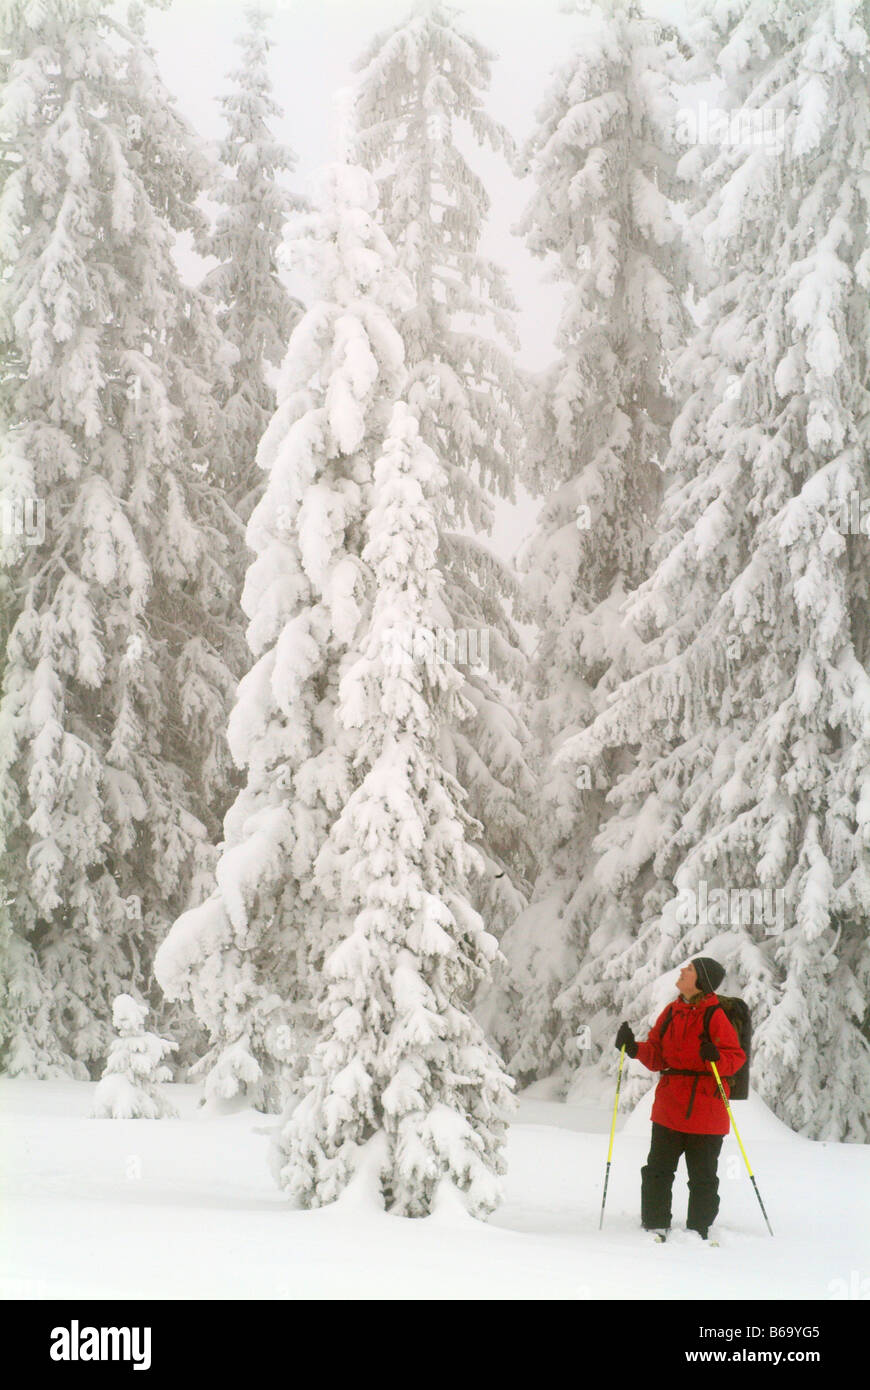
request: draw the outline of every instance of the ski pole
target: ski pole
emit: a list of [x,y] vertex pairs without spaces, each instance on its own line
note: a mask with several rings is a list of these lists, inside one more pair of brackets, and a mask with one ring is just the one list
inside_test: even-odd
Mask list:
[[758,1201],[768,1229],[771,1235],[774,1235],[744,1147],[720,1077],[715,1062],[711,1061],[710,1063],[722,1098],[725,1106],[742,1154]]
[[599,1225],[600,1230],[603,1225],[603,1217],[610,1171],[617,1113],[621,1082],[621,1078],[625,1054],[625,1044],[620,1048],[620,1058],[615,1099],[614,1105],[606,1170]]

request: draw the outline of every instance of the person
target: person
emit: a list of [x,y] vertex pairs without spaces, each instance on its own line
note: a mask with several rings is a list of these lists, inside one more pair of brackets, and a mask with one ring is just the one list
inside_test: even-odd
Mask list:
[[730,1094],[728,1081],[747,1060],[734,1027],[720,1006],[709,1017],[709,1040],[704,1034],[705,1012],[720,1001],[715,991],[725,976],[725,968],[711,957],[698,957],[682,968],[676,981],[679,997],[662,1011],[644,1042],[636,1040],[628,1022],[621,1022],[615,1045],[653,1071],[661,1072],[651,1113],[652,1137],[648,1158],[641,1175],[641,1219],[643,1227],[663,1236],[671,1226],[673,1182],[680,1156],[685,1154],[689,1191],[687,1227],[706,1239],[719,1209],[717,1165],[723,1141],[731,1126],[709,1062],[715,1060],[726,1094]]

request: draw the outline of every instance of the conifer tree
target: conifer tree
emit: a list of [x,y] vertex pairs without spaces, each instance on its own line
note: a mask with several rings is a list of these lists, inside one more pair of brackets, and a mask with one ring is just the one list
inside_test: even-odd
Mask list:
[[144,38],[142,7],[133,6],[126,24],[98,0],[12,1],[3,8],[2,48],[9,56],[0,120],[10,154],[0,199],[0,252],[8,267],[0,286],[0,331],[4,346],[2,500],[43,509],[37,534],[3,533],[9,607],[0,714],[0,874],[6,890],[0,975],[0,1059],[9,1074],[89,1076],[106,1056],[113,997],[132,989],[148,998],[154,947],[211,865],[210,825],[224,793],[229,760],[221,741],[233,675],[225,659],[229,516],[207,473],[217,429],[212,385],[224,369],[224,343],[204,300],[181,284],[171,251],[178,232],[200,226],[194,203],[205,171],[192,135],[163,87]]
[[285,354],[290,334],[301,313],[301,305],[291,297],[280,278],[277,260],[285,223],[293,212],[301,210],[304,201],[279,183],[280,176],[295,169],[296,155],[272,135],[271,124],[283,116],[283,110],[274,99],[267,65],[272,44],[268,36],[266,11],[256,4],[246,7],[247,26],[237,42],[243,53],[239,66],[229,74],[234,90],[219,98],[228,130],[218,150],[223,172],[209,194],[219,206],[216,228],[200,242],[200,251],[215,257],[219,264],[207,274],[201,287],[216,303],[219,327],[238,352],[230,384],[219,393],[227,440],[228,476],[220,479],[238,515],[247,523],[264,477],[256,465],[256,450],[275,409],[274,375]]
[[317,872],[323,893],[341,921],[344,938],[325,960],[324,1032],[312,1055],[305,1093],[281,1135],[280,1182],[308,1206],[334,1201],[354,1175],[366,1145],[377,1145],[379,1191],[395,1215],[426,1216],[438,1201],[442,1182],[458,1193],[473,1215],[486,1215],[500,1200],[501,1152],[510,1083],[469,1010],[475,985],[486,976],[497,947],[469,900],[469,879],[483,867],[480,854],[467,843],[469,818],[462,808],[463,792],[441,761],[441,731],[471,714],[462,694],[464,678],[432,643],[413,644],[413,634],[431,631],[443,618],[443,580],[437,568],[438,533],[434,503],[446,479],[406,403],[398,402],[374,476],[374,503],[368,515],[362,562],[369,567],[375,594],[359,657],[340,680],[337,722],[355,738],[364,775],[343,809],[318,857]]
[[242,1093],[261,1109],[278,1110],[286,1088],[298,1082],[316,1025],[313,1014],[317,972],[334,935],[332,916],[313,877],[316,856],[357,782],[353,742],[335,722],[339,680],[359,623],[366,593],[366,571],[360,558],[376,446],[383,438],[403,370],[403,346],[391,317],[409,303],[413,293],[375,216],[378,192],[367,172],[335,164],[323,172],[317,213],[299,219],[296,251],[309,256],[320,294],[293,331],[279,382],[279,404],[259,447],[258,462],[267,475],[266,487],[247,525],[247,545],[253,552],[242,597],[253,664],[241,682],[229,723],[229,748],[246,781],[226,817],[213,894],[178,919],[158,955],[157,976],[170,998],[189,999],[211,1038],[210,1048],[199,1064],[208,1097],[223,1101]]
[[559,761],[560,745],[591,722],[632,668],[633,636],[621,622],[621,605],[645,573],[672,407],[667,368],[683,332],[683,269],[674,196],[677,46],[673,34],[625,0],[610,6],[582,5],[582,38],[554,76],[525,152],[537,187],[518,228],[534,254],[551,260],[553,277],[564,285],[564,306],[557,337],[558,357],[543,379],[524,475],[527,487],[546,498],[523,559],[527,597],[540,633],[530,669],[529,691],[535,752],[544,769],[534,815],[541,872],[532,903],[503,937],[509,968],[501,981],[498,1035],[518,1077],[589,1069],[610,1045],[613,1015],[606,962],[631,939],[644,894],[656,891],[656,875],[647,868],[653,823],[666,807],[641,794],[629,818],[610,809],[607,794],[617,774],[629,777],[633,761],[630,745],[583,763]]
[[96,1090],[92,1114],[94,1118],[132,1119],[137,1118],[157,1119],[177,1115],[177,1110],[160,1089],[161,1084],[172,1080],[171,1069],[164,1064],[163,1058],[175,1049],[178,1045],[144,1029],[148,1008],[128,994],[120,994],[113,1003],[113,1024],[119,1036],[111,1046],[103,1075]]
[[465,698],[475,706],[475,717],[444,733],[451,740],[455,775],[468,794],[467,808],[481,825],[476,841],[488,868],[474,889],[474,904],[497,936],[525,903],[534,867],[527,836],[526,803],[535,781],[525,761],[526,732],[517,698],[525,662],[512,614],[518,598],[515,572],[486,545],[497,497],[514,498],[526,391],[508,350],[518,346],[512,315],[515,304],[503,271],[479,251],[490,202],[486,189],[461,152],[466,134],[479,146],[488,145],[512,164],[515,154],[511,137],[483,108],[494,55],[460,27],[458,11],[441,0],[418,0],[408,18],[374,39],[357,64],[360,75],[354,100],[354,158],[377,176],[383,225],[416,291],[416,302],[400,321],[409,373],[408,403],[419,419],[421,435],[446,470],[447,484],[439,501],[439,563],[443,571],[448,622],[437,639],[466,676]]
[[[798,7],[742,0],[726,9],[700,10],[698,34],[723,85],[715,133],[689,112],[682,138],[693,140],[680,169],[699,182],[691,235],[717,273],[679,371],[689,393],[672,432],[657,566],[631,602],[632,617],[645,642],[637,673],[569,751],[585,760],[633,738],[641,746],[638,765],[617,788],[618,803],[639,786],[668,789],[680,812],[654,835],[656,856],[676,889],[661,910],[649,915],[621,963],[624,997],[636,1011],[652,1002],[648,986],[668,966],[699,953],[713,954],[729,967],[728,991],[744,995],[755,1014],[753,1084],[783,1120],[812,1137],[867,1141],[870,1104],[868,893],[868,756],[867,533],[850,515],[870,493],[867,374],[869,256],[867,167],[870,132],[868,5],[814,0]],[[701,910],[717,892],[717,911]]]

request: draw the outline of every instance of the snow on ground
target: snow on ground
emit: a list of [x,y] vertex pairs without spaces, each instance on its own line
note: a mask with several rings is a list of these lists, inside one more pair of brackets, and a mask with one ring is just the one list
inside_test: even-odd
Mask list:
[[178,1119],[124,1121],[88,1119],[95,1083],[0,1080],[1,1296],[8,1298],[242,1298],[799,1299],[827,1300],[870,1288],[870,1146],[812,1142],[794,1135],[754,1096],[734,1110],[776,1236],[768,1235],[733,1134],[722,1149],[720,1249],[708,1248],[679,1229],[685,1215],[686,1189],[682,1165],[675,1184],[675,1231],[667,1245],[656,1245],[638,1227],[639,1172],[648,1148],[650,1092],[617,1132],[603,1232],[598,1226],[610,1115],[601,1109],[524,1096],[510,1133],[505,1204],[485,1223],[474,1221],[448,1203],[429,1219],[403,1220],[373,1209],[364,1192],[319,1212],[293,1211],[270,1175],[267,1150],[275,1118],[245,1108],[217,1116],[198,1108],[198,1086],[166,1086],[181,1114]]

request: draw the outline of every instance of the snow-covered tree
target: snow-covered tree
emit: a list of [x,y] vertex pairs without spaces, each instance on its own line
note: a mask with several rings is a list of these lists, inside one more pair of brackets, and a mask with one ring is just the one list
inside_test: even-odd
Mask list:
[[453,771],[468,794],[467,808],[482,826],[477,842],[488,868],[474,890],[474,904],[497,936],[524,905],[533,870],[526,832],[526,807],[534,782],[525,760],[526,732],[516,698],[525,663],[511,611],[517,592],[514,571],[486,545],[497,496],[513,499],[519,459],[524,390],[508,349],[518,346],[511,313],[516,306],[503,272],[478,249],[491,200],[462,151],[468,138],[514,159],[512,139],[484,110],[493,55],[460,27],[457,10],[439,0],[419,0],[407,20],[375,38],[357,65],[360,75],[354,102],[354,158],[377,176],[384,227],[416,289],[416,301],[400,322],[410,376],[407,401],[419,419],[421,434],[446,470],[447,484],[439,501],[439,562],[445,577],[445,600],[449,621],[439,639],[466,676],[465,695],[476,715],[443,735],[452,741]]
[[157,978],[170,997],[189,998],[212,1039],[200,1065],[208,1096],[221,1101],[243,1092],[259,1107],[275,1111],[302,1068],[310,1042],[317,971],[330,940],[330,912],[314,879],[315,859],[358,780],[353,739],[335,721],[339,681],[360,620],[367,580],[360,557],[373,470],[403,375],[403,347],[392,319],[413,297],[409,281],[395,266],[395,254],[375,218],[378,190],[363,169],[333,164],[322,174],[318,212],[299,221],[298,255],[309,254],[320,295],[293,331],[279,381],[279,405],[259,447],[258,462],[267,474],[266,488],[248,523],[247,544],[256,557],[249,566],[242,599],[253,665],[241,682],[229,725],[229,747],[246,780],[225,820],[214,894],[179,918],[157,956]]
[[267,33],[267,11],[255,4],[246,9],[247,27],[237,42],[243,51],[240,65],[229,74],[234,90],[219,99],[228,129],[218,153],[224,171],[209,195],[220,206],[214,231],[200,241],[200,251],[216,258],[219,264],[206,275],[202,287],[218,307],[218,323],[238,353],[230,383],[219,392],[227,444],[228,475],[221,480],[240,518],[247,522],[264,478],[256,463],[256,450],[275,409],[274,369],[279,366],[302,307],[291,297],[280,278],[277,257],[285,223],[292,212],[301,209],[303,201],[280,184],[280,176],[295,169],[296,155],[273,136],[270,125],[284,114],[273,98],[267,60],[272,44]]
[[552,261],[552,277],[564,285],[564,307],[557,335],[558,358],[544,376],[523,478],[530,490],[546,497],[523,560],[528,601],[540,631],[528,682],[535,751],[544,769],[534,815],[540,871],[532,903],[502,938],[509,969],[500,984],[504,1001],[496,1031],[518,1077],[587,1070],[611,1043],[612,1009],[605,967],[608,956],[632,939],[641,896],[655,886],[655,875],[643,870],[649,858],[651,821],[614,814],[606,799],[616,775],[632,768],[631,749],[611,749],[582,766],[555,760],[561,745],[592,719],[631,668],[632,633],[621,624],[620,609],[626,595],[644,576],[672,410],[667,365],[683,334],[683,270],[674,189],[677,46],[673,35],[627,0],[607,7],[582,4],[582,38],[556,73],[525,151],[536,189],[518,228],[534,254]]
[[113,1024],[119,1036],[112,1044],[103,1074],[95,1093],[92,1118],[134,1119],[139,1118],[156,1119],[178,1115],[177,1110],[160,1089],[161,1084],[172,1080],[172,1071],[164,1062],[164,1058],[177,1048],[177,1044],[145,1029],[148,1008],[128,994],[120,994],[113,1003]]
[[124,24],[99,0],[12,0],[2,8],[2,49],[9,57],[0,118],[9,163],[0,193],[0,334],[4,343],[2,507],[28,508],[37,525],[2,529],[9,608],[0,711],[0,870],[6,897],[0,982],[0,1058],[11,1074],[88,1076],[106,1056],[113,997],[130,989],[149,997],[153,947],[209,871],[211,828],[224,797],[230,760],[222,738],[234,676],[226,661],[230,513],[207,477],[218,412],[213,393],[227,350],[206,303],[181,283],[172,255],[177,233],[201,225],[193,203],[205,172],[192,135],[162,84],[144,39],[141,7]]
[[699,181],[691,233],[718,274],[679,370],[689,395],[672,431],[657,567],[632,600],[631,616],[645,643],[637,673],[567,752],[588,761],[631,739],[640,745],[638,763],[613,795],[623,806],[641,789],[667,795],[680,809],[654,835],[656,859],[677,888],[661,911],[650,914],[621,962],[624,1001],[633,1016],[652,1001],[644,986],[676,961],[704,951],[729,966],[729,989],[744,996],[756,1013],[753,1083],[783,1121],[815,1137],[866,1141],[870,1132],[870,1046],[867,1034],[870,898],[870,711],[867,526],[851,524],[870,496],[868,163],[870,159],[870,9],[858,0],[814,0],[800,6],[742,0],[724,7],[701,7],[702,34],[723,85],[714,125],[688,112],[682,138],[693,140],[679,171]]
[[487,974],[498,945],[469,902],[469,880],[484,868],[481,855],[467,842],[470,824],[459,785],[443,765],[443,732],[474,713],[462,694],[464,679],[431,639],[446,619],[443,579],[437,567],[438,535],[434,505],[447,476],[419,434],[418,421],[404,402],[399,402],[374,477],[374,504],[367,519],[368,542],[360,557],[370,570],[375,597],[359,657],[341,680],[337,721],[354,739],[364,776],[334,824],[316,865],[321,889],[342,923],[344,938],[325,960],[324,1033],[312,1055],[305,1094],[282,1132],[280,1182],[308,1206],[334,1201],[355,1173],[364,1146],[387,1140],[377,1148],[380,1191],[394,1214],[422,1216],[433,1210],[442,1183],[459,1191],[473,1215],[486,1215],[500,1200],[501,1147],[510,1100],[510,1082],[469,1009],[475,985]]

